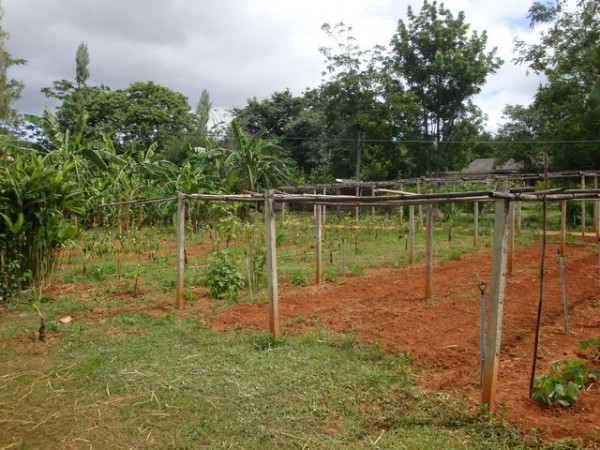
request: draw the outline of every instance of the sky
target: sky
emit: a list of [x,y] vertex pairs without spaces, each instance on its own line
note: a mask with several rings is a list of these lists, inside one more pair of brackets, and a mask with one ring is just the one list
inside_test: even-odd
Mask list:
[[[75,76],[75,52],[80,43],[86,42],[90,55],[90,85],[108,85],[112,90],[124,88],[135,81],[153,81],[187,96],[192,108],[196,105],[203,89],[207,89],[217,115],[234,107],[243,107],[249,98],[263,99],[288,88],[297,95],[320,84],[325,63],[318,47],[334,45],[320,28],[325,23],[334,24],[341,21],[352,27],[359,46],[366,49],[376,45],[388,45],[401,19],[405,20],[408,5],[418,14],[423,0],[0,0],[4,13],[1,25],[10,35],[6,46],[13,57],[27,60],[27,65],[10,68],[9,76],[26,84],[21,98],[15,105],[19,112],[40,115],[45,106],[54,107],[55,103],[40,93],[40,88],[52,85],[53,80],[66,79],[73,80]],[[497,47],[497,53],[505,62],[495,75],[490,75],[475,102],[488,117],[487,128],[493,132],[502,124],[502,109],[508,104],[529,104],[540,81],[536,75],[527,74],[527,68],[513,64],[515,37],[533,43],[539,31],[529,29],[528,10],[532,0],[445,0],[444,5],[455,13],[464,11],[472,30],[488,33],[488,50]]]

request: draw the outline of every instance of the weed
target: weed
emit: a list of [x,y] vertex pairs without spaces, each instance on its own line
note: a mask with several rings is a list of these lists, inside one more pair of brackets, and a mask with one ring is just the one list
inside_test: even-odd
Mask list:
[[292,275],[290,282],[293,286],[297,286],[306,287],[308,283],[308,279],[307,275],[303,272],[297,272]]
[[580,348],[585,350],[589,348],[592,348],[595,353],[594,359],[599,360],[600,360],[600,338],[592,338],[587,340],[579,342],[579,344],[578,344]]

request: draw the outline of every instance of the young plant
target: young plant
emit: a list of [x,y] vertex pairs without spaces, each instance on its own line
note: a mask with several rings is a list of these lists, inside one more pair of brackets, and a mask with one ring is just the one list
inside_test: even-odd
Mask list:
[[584,350],[591,348],[595,351],[595,355],[593,359],[600,360],[600,338],[590,338],[590,339],[583,341],[579,342],[579,347]]
[[591,378],[596,378],[598,375],[597,371],[592,370],[588,371],[585,362],[579,359],[574,360],[560,360],[551,365],[550,373],[536,377],[532,392],[533,398],[538,401],[550,405],[556,402],[561,406],[571,406],[577,401],[581,392],[585,387],[587,381]]
[[239,294],[238,290],[244,285],[244,278],[237,265],[233,257],[227,251],[218,251],[213,253],[212,259],[209,264],[207,277],[206,281],[211,297],[219,299],[236,300]]

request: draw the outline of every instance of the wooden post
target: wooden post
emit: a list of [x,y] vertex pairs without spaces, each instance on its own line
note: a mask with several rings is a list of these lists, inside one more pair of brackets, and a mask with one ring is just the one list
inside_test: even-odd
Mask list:
[[517,205],[516,226],[516,230],[519,235],[522,231],[522,201],[518,201],[516,207]]
[[183,309],[184,276],[185,256],[185,194],[178,192],[177,197],[177,244],[177,291],[176,295],[177,307],[179,309]]
[[268,190],[265,194],[265,235],[266,251],[268,295],[269,319],[269,328],[275,339],[279,338],[281,334],[279,321],[278,300],[277,258],[276,243],[276,230],[275,215],[273,201],[273,190]]
[[510,202],[509,208],[508,219],[508,239],[507,272],[508,275],[512,275],[513,271],[514,251],[514,246],[515,212],[515,206],[514,202]]
[[[371,189],[371,194],[374,198],[375,196],[375,186],[372,186]],[[375,215],[375,206],[372,206],[371,212],[373,218]]]
[[[400,206],[399,214],[400,216],[399,221],[401,226],[404,222],[404,211],[403,206]],[[400,191],[403,191],[404,189],[404,184],[402,183],[400,183]]]
[[[581,200],[581,226],[582,240],[585,240],[586,217],[585,202],[585,200]],[[585,188],[585,175],[582,175],[581,180],[581,189],[584,190]]]
[[427,299],[431,298],[433,290],[433,247],[433,231],[434,225],[433,212],[434,208],[433,204],[429,204],[427,211],[427,224],[426,247],[426,273],[425,294],[425,298]]
[[[421,231],[425,230],[424,229],[424,226],[423,209],[421,204],[419,204],[418,207],[419,223]],[[420,188],[420,184],[421,183],[417,182],[417,194],[420,194],[421,192]]]
[[415,224],[414,209],[414,205],[410,204],[409,207],[409,221],[408,252],[409,264],[411,268],[414,267],[414,256],[415,234]]
[[567,201],[562,199],[561,204],[561,229],[560,248],[560,252],[564,257],[566,248],[566,230],[567,208]]
[[478,248],[479,236],[479,202],[474,202],[474,248]]
[[321,258],[322,250],[322,229],[321,222],[322,210],[321,205],[316,205],[316,241],[315,245],[316,265],[316,283],[318,286],[321,282],[321,271],[322,256]]
[[[326,222],[326,205],[322,205],[322,226],[325,226]],[[325,195],[326,195],[327,192],[325,187],[323,190],[322,194]]]
[[[494,224],[491,290],[488,312],[488,331],[485,344],[485,357],[483,371],[482,398],[482,404],[492,412],[495,408],[495,401],[497,382],[502,325],[505,287],[506,261],[508,234],[508,225],[509,199],[496,199],[495,204],[495,219]],[[508,186],[506,181],[499,181],[498,192],[508,192]]]
[[[596,236],[597,240],[600,236],[600,203],[598,199],[594,200],[594,218],[593,216],[594,224],[594,230],[596,234]],[[594,175],[594,190],[598,190],[598,177]]]
[[[360,207],[356,206],[355,209],[355,219],[358,223],[360,216]],[[360,188],[358,185],[356,188],[356,197],[360,197]]]

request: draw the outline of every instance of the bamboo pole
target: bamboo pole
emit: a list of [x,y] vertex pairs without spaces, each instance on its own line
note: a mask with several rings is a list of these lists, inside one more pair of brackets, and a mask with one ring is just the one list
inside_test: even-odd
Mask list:
[[478,248],[479,242],[479,202],[474,202],[474,248]]
[[429,203],[427,211],[427,224],[426,247],[426,269],[425,298],[427,299],[431,298],[433,291],[433,235],[434,221],[433,214],[434,206]]
[[[482,391],[482,404],[492,412],[495,408],[495,404],[501,336],[505,288],[506,260],[508,233],[508,221],[509,199],[496,199],[495,204],[495,218],[494,225],[492,270],[490,303],[488,310],[488,332],[486,336]],[[503,181],[498,184],[498,190],[502,192],[508,192],[507,182]]]
[[185,194],[178,192],[177,199],[177,246],[177,295],[176,293],[177,308],[182,310],[183,306],[184,278],[185,254]]
[[318,286],[321,282],[322,268],[322,228],[321,224],[322,212],[322,208],[320,205],[316,205],[316,241],[315,245],[316,265],[316,283]]
[[409,264],[413,269],[415,261],[414,255],[415,237],[415,222],[414,205],[409,205],[409,238],[408,236],[409,242],[408,252]]
[[275,215],[273,201],[273,190],[269,190],[265,192],[265,233],[266,251],[267,273],[269,316],[269,328],[275,339],[279,338],[281,334],[279,319],[278,296],[277,261],[276,240],[276,230]]

